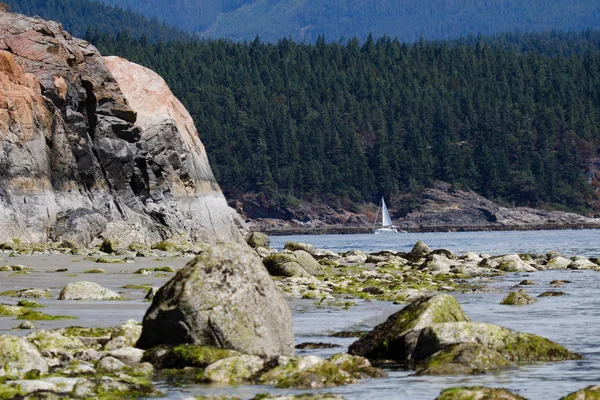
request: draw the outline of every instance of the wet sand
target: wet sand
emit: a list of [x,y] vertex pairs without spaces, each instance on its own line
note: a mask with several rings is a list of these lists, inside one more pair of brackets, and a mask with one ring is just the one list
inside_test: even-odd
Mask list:
[[[152,258],[136,257],[134,263],[124,264],[106,264],[84,259],[84,257],[58,254],[35,256],[10,257],[5,253],[0,253],[0,265],[21,265],[33,268],[33,271],[27,273],[0,271],[0,293],[13,290],[19,290],[28,288],[51,289],[52,299],[31,299],[46,306],[38,311],[54,316],[59,315],[77,317],[77,319],[71,319],[44,321],[31,321],[39,329],[51,329],[72,326],[103,327],[119,325],[129,319],[134,319],[141,322],[146,311],[150,304],[148,300],[144,300],[146,293],[144,289],[124,289],[124,285],[146,285],[160,287],[175,274],[166,272],[154,272],[150,275],[133,274],[141,268],[152,268],[170,266],[176,270],[184,266],[192,258]],[[59,293],[66,284],[78,281],[91,281],[121,294],[127,300],[119,301],[90,301],[58,300]],[[24,321],[13,317],[0,317],[0,334],[25,335],[32,331],[26,330],[14,330]],[[22,298],[1,295],[0,304],[16,305]],[[84,273],[93,269],[105,269],[105,274]],[[69,270],[64,272],[53,272],[65,268]]]

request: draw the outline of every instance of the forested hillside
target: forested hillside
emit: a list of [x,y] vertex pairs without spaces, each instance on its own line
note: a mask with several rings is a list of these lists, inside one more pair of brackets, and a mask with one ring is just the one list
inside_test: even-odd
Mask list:
[[277,45],[254,41],[245,45],[224,40],[178,44],[149,44],[123,37],[98,36],[90,38],[106,54],[117,54],[147,66],[164,76],[178,97],[186,104],[195,120],[220,184],[228,196],[235,198],[247,192],[258,193],[266,203],[284,205],[299,199],[334,204],[346,198],[354,202],[375,201],[383,194],[402,206],[398,199],[416,195],[435,180],[447,181],[459,188],[470,188],[489,198],[519,205],[565,207],[585,212],[594,193],[585,173],[590,161],[598,157],[600,141],[600,52],[596,44],[599,32],[586,32],[577,39],[567,35],[570,44],[581,40],[574,55],[565,50],[558,56],[544,55],[545,39],[556,42],[561,35],[525,36],[524,43],[537,43],[537,50],[521,52],[504,45],[431,43],[420,41],[411,46],[389,38],[369,39],[362,44],[355,38],[344,44],[327,44],[322,38],[314,45],[298,44],[284,38]]
[[263,40],[275,42],[283,37],[314,43],[319,35],[324,35],[328,41],[336,42],[341,38],[357,37],[362,41],[372,32],[377,38],[385,35],[397,37],[402,41],[415,41],[422,37],[426,39],[449,39],[472,34],[490,34],[516,31],[574,30],[578,31],[590,28],[600,28],[600,3],[596,0],[527,0],[457,0],[453,1],[439,0],[258,0],[100,0],[107,3],[120,5],[142,13],[186,30],[200,33],[203,37],[228,38],[235,40],[253,40],[257,34]]
[[97,1],[83,0],[1,0],[10,7],[10,11],[16,12],[31,16],[37,15],[47,20],[52,20],[62,23],[66,30],[75,36],[83,37],[88,29],[101,31],[110,34],[115,34],[125,31],[132,36],[140,38],[144,36],[151,41],[165,41],[190,40],[190,35],[181,30],[166,25],[156,19],[150,20],[140,14],[125,10],[120,7],[108,6]]

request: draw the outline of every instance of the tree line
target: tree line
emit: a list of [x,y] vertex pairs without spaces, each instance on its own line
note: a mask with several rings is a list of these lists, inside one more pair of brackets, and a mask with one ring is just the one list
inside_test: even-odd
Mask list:
[[[249,192],[258,194],[268,204],[284,206],[297,199],[334,204],[344,201],[373,202],[383,195],[393,199],[415,196],[437,179],[507,204],[555,207],[587,212],[594,193],[585,175],[589,162],[598,156],[600,117],[600,53],[597,46],[567,55],[544,55],[543,35],[537,40],[540,51],[518,51],[508,46],[479,41],[475,43],[417,42],[411,45],[386,37],[375,40],[371,35],[363,44],[354,38],[345,43],[328,43],[321,37],[313,46],[284,39],[275,44],[261,42],[237,43],[226,40],[195,41],[187,43],[152,43],[123,34],[112,36],[95,32],[88,37],[106,55],[119,55],[159,72],[192,114],[220,185],[229,197],[235,198]],[[589,32],[579,37],[589,44]]]

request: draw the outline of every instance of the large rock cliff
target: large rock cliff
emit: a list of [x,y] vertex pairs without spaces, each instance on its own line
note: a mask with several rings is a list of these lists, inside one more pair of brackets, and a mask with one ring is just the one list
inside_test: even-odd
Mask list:
[[0,242],[16,237],[32,242],[69,239],[88,244],[101,237],[117,237],[123,242],[138,241],[152,243],[179,234],[197,242],[242,241],[240,230],[243,224],[226,202],[212,173],[203,147],[188,113],[172,94],[162,79],[151,71],[118,58],[103,59],[96,49],[87,42],[71,37],[59,24],[0,11]]

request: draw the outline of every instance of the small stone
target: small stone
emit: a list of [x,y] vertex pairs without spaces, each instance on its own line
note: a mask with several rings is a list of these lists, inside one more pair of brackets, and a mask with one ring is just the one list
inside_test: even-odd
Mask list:
[[61,290],[58,299],[61,300],[122,300],[121,296],[115,292],[92,282],[82,281],[70,283]]
[[110,356],[106,356],[99,361],[97,365],[97,368],[105,371],[111,372],[120,371],[127,365],[115,357]]
[[559,291],[547,291],[545,292],[540,294],[538,297],[554,297],[568,295],[567,293]]
[[521,286],[532,285],[537,285],[537,283],[535,281],[531,280],[524,280],[517,284]]
[[342,347],[341,345],[336,344],[319,342],[319,343],[312,342],[308,342],[306,343],[302,343],[295,346],[296,349],[309,350],[322,349],[326,349]]
[[109,238],[105,238],[100,247],[100,251],[101,251],[108,254],[112,254],[117,253],[119,245],[119,241],[115,240]]
[[24,322],[20,324],[17,328],[17,329],[26,330],[32,330],[36,329],[36,328],[32,322],[28,321],[24,321]]
[[203,373],[202,380],[212,382],[233,384],[245,382],[255,375],[258,371],[262,370],[264,366],[264,362],[261,357],[249,355],[243,355],[235,357],[231,357],[220,360],[208,366]]
[[152,274],[149,270],[144,268],[141,268],[132,273],[134,274],[143,275],[150,275]]

